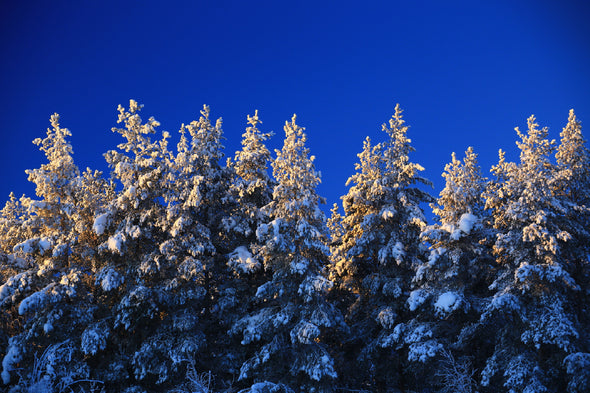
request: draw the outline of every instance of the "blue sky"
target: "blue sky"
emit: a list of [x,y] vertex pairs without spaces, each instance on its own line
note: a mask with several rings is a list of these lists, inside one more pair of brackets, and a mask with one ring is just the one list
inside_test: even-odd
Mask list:
[[144,105],[144,117],[154,116],[175,137],[181,124],[196,119],[203,104],[211,105],[212,116],[224,118],[226,155],[232,156],[239,147],[247,116],[258,108],[263,130],[276,132],[268,147],[272,149],[282,146],[284,122],[297,112],[299,124],[306,127],[310,148],[324,181],[318,190],[331,204],[346,192],[345,181],[352,173],[365,136],[382,141],[381,124],[388,121],[397,102],[401,103],[416,151],[411,158],[426,168],[425,175],[435,183],[434,196],[444,187],[441,174],[453,150],[460,156],[469,145],[474,146],[485,174],[496,161],[499,147],[508,151],[508,159],[517,161],[515,125],[525,129],[527,116],[535,114],[540,125],[550,127],[550,136],[557,139],[572,107],[585,127],[590,121],[590,7],[582,1],[386,1],[380,2],[316,1],[120,1],[88,2],[57,1],[1,2],[0,49],[4,59],[0,64],[0,114],[2,129],[0,194],[5,201],[9,193],[34,195],[34,187],[26,181],[25,169],[39,167],[45,158],[30,141],[45,135],[51,113],[60,113],[62,126],[71,129],[75,161],[82,170],[87,166],[109,172],[101,155],[121,141],[110,129],[116,125],[118,103],[126,105],[131,97]]

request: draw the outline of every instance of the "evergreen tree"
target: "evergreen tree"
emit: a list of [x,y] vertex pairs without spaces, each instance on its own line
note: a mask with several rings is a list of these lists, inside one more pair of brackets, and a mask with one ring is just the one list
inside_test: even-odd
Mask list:
[[12,191],[9,196],[9,199],[0,213],[0,251],[8,254],[12,253],[14,246],[24,241],[30,237],[32,237],[32,229],[25,225],[24,222],[28,220],[27,215],[28,212],[22,202],[27,200],[24,195],[18,200]]
[[[225,254],[228,271],[225,279],[223,295],[216,304],[215,311],[222,328],[229,330],[236,321],[248,315],[255,302],[256,289],[270,278],[262,268],[262,264],[255,255],[259,247],[256,236],[258,226],[268,221],[268,216],[262,208],[271,202],[274,183],[267,173],[270,160],[270,153],[264,143],[272,134],[261,132],[258,128],[260,122],[257,110],[254,116],[247,116],[249,125],[242,137],[242,149],[236,152],[234,160],[228,159],[227,168],[233,176],[228,192],[227,215],[222,219],[223,230],[227,243],[224,248],[234,250]],[[240,340],[235,336],[222,334],[223,356],[226,361],[221,368],[236,375],[247,357],[246,348],[240,344]]]
[[419,267],[413,280],[421,294],[427,299],[422,306],[417,309],[415,319],[431,324],[433,335],[445,348],[440,354],[437,367],[438,371],[429,382],[435,385],[442,383],[443,392],[472,391],[476,382],[471,377],[472,363],[477,363],[478,359],[474,359],[473,347],[484,349],[484,344],[472,336],[472,328],[479,320],[481,307],[490,295],[487,285],[495,264],[484,239],[492,235],[488,226],[482,194],[486,186],[486,179],[482,175],[473,148],[469,147],[462,162],[453,153],[451,163],[447,164],[443,173],[446,183],[436,203],[431,205],[440,223],[426,227],[422,234],[422,239],[430,244],[431,250],[428,260]]
[[429,338],[431,334],[427,326],[407,324],[408,307],[413,311],[416,298],[409,297],[413,269],[421,263],[420,232],[427,223],[419,203],[429,202],[433,199],[425,192],[415,187],[416,183],[431,184],[418,174],[424,168],[409,161],[409,153],[413,151],[399,104],[388,126],[384,124],[382,128],[389,138],[374,147],[368,137],[359,156],[360,161],[355,167],[357,171],[346,184],[355,183],[343,198],[344,214],[341,223],[341,238],[333,249],[335,273],[341,288],[348,292],[351,299],[347,308],[347,317],[353,333],[346,346],[353,356],[360,354],[361,363],[354,366],[354,374],[349,369],[347,374],[357,376],[355,383],[378,390],[385,390],[392,387],[409,388],[412,383],[404,370],[408,361],[423,361],[435,355],[438,344]]
[[[212,123],[208,106],[204,106],[199,119],[181,128],[176,153],[168,149],[168,132],[156,138],[157,120],[140,118],[141,105],[131,99],[129,109],[118,106],[120,128],[113,128],[125,141],[104,155],[113,173],[107,181],[99,171],[78,171],[69,142],[70,131],[60,126],[58,115],[53,115],[46,137],[34,140],[48,160],[41,167],[25,172],[36,187],[37,198],[11,196],[0,213],[0,352],[2,385],[8,392],[185,392],[244,389],[243,393],[343,390],[473,392],[587,392],[590,388],[590,232],[590,157],[579,121],[572,110],[558,146],[531,116],[526,134],[517,130],[520,162],[509,162],[502,151],[491,182],[482,176],[472,147],[461,161],[453,155],[443,174],[446,184],[436,201],[417,186],[429,183],[418,174],[423,169],[408,159],[412,149],[399,105],[384,131],[388,138],[377,145],[366,139],[340,215],[336,204],[328,221],[319,206],[324,200],[316,193],[320,178],[295,117],[285,125],[286,141],[272,162],[274,180],[267,173],[270,154],[264,143],[271,134],[260,132],[258,113],[249,116],[240,151],[224,167],[221,120]],[[439,222],[427,227],[420,203],[430,202]]]
[[588,261],[590,238],[590,152],[586,146],[586,141],[582,134],[582,128],[572,109],[569,113],[568,122],[560,134],[561,140],[556,152],[557,169],[555,189],[558,195],[566,199],[562,203],[568,207],[568,214],[561,219],[571,237],[566,247],[562,248],[562,254],[572,276],[580,287],[579,295],[575,299],[576,316],[580,321],[581,342],[586,342],[585,346],[581,347],[579,352],[570,355],[563,361],[568,377],[568,391],[579,392],[590,389],[590,363],[589,344],[590,338],[587,333],[590,329],[590,311],[587,307],[590,303],[590,265]]
[[[270,159],[270,153],[264,142],[271,137],[273,133],[261,133],[257,126],[263,122],[260,122],[257,110],[254,116],[247,116],[249,126],[242,136],[242,150],[236,152],[234,160],[228,159],[228,167],[233,170],[234,178],[230,185],[229,192],[235,201],[234,210],[223,221],[225,231],[235,233],[235,245],[240,246],[255,240],[255,233],[259,224],[266,220],[266,214],[262,208],[271,202],[274,182],[268,175],[268,166]],[[235,267],[244,273],[250,270],[247,266]]]
[[[207,265],[214,251],[207,228],[199,223],[200,205],[199,193],[193,186],[206,170],[200,164],[207,161],[207,156],[191,157],[194,149],[185,151],[180,148],[176,158],[167,148],[168,132],[158,141],[152,141],[151,137],[159,123],[151,118],[144,124],[139,115],[140,105],[131,100],[129,110],[119,107],[119,122],[126,127],[112,129],[126,138],[117,151],[111,151],[105,154],[116,180],[121,183],[122,189],[104,212],[95,218],[94,230],[104,241],[99,247],[102,265],[96,276],[97,292],[106,308],[102,310],[105,317],[95,323],[107,337],[105,348],[118,348],[108,356],[90,347],[85,353],[100,359],[101,378],[105,383],[159,390],[169,389],[184,380],[189,364],[204,368],[197,355],[203,354],[207,344],[204,332],[206,323],[201,320],[207,297],[205,273]],[[187,155],[191,167],[182,167]],[[195,133],[199,130],[192,124],[190,129]],[[199,150],[210,147],[198,145]]]
[[[572,213],[563,196],[565,189],[556,188],[556,168],[549,158],[555,150],[555,142],[547,139],[548,132],[546,128],[539,129],[532,115],[528,120],[528,134],[523,134],[516,128],[519,138],[520,160],[518,164],[505,162],[502,151],[499,164],[492,168],[498,179],[485,191],[486,207],[491,210],[494,227],[498,231],[493,250],[500,270],[490,288],[495,293],[481,315],[479,335],[484,332],[494,338],[494,347],[482,372],[482,385],[493,391],[505,389],[516,391],[566,391],[566,371],[576,368],[571,356],[587,352],[588,340],[580,323],[580,309],[577,301],[580,288],[574,276],[570,259],[571,225],[566,218]],[[572,360],[572,366],[564,370],[567,360]],[[577,387],[570,386],[570,391],[582,391]]]
[[[59,125],[59,117],[56,113],[51,118],[52,128],[48,129],[46,138],[34,141],[46,155],[48,161],[38,169],[28,170],[29,180],[35,183],[38,200],[23,197],[18,205],[13,197],[4,214],[4,219],[10,218],[7,225],[18,225],[20,229],[6,232],[7,236],[14,233],[21,242],[14,245],[12,252],[3,247],[9,253],[5,259],[6,266],[18,267],[0,288],[0,305],[16,324],[22,323],[16,330],[12,324],[11,337],[4,352],[2,378],[5,383],[17,384],[15,389],[28,386],[29,390],[47,391],[65,389],[72,384],[90,378],[90,370],[81,353],[79,337],[91,320],[93,311],[90,264],[83,233],[92,221],[93,212],[89,212],[84,202],[103,198],[108,192],[108,186],[98,192],[97,188],[89,189],[90,184],[99,174],[81,176],[72,158],[73,151],[67,140],[71,133]],[[20,373],[21,379],[17,380],[14,366],[18,363],[24,366]]]
[[560,134],[561,138],[560,144],[556,151],[556,158],[558,166],[558,171],[557,178],[559,183],[558,188],[562,190],[570,200],[578,205],[589,206],[590,172],[590,152],[586,146],[586,141],[583,136],[581,124],[576,117],[572,108],[569,113],[568,122],[566,126]]
[[257,289],[253,313],[235,323],[232,332],[243,335],[242,344],[248,345],[252,355],[241,367],[240,380],[247,381],[265,380],[283,383],[306,390],[312,389],[331,390],[336,373],[333,360],[325,342],[330,333],[340,328],[342,322],[337,311],[326,300],[326,295],[333,283],[327,279],[325,271],[328,262],[327,231],[325,215],[318,206],[322,200],[315,191],[320,179],[313,165],[314,158],[305,146],[306,138],[302,128],[297,125],[294,115],[284,128],[286,135],[282,151],[276,151],[277,157],[272,163],[274,176],[277,182],[273,192],[273,200],[264,208],[272,221],[258,226],[257,235],[260,246],[255,255],[271,278]]

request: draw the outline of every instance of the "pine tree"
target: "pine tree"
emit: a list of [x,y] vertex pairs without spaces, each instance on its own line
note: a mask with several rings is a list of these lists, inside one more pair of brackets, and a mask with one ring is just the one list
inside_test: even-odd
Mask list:
[[27,198],[23,195],[20,200],[15,197],[14,193],[10,192],[9,199],[0,213],[0,251],[8,254],[12,253],[14,246],[33,236],[30,228],[23,223],[29,219],[27,216],[28,211],[23,205],[23,201]]
[[[192,183],[205,169],[196,166],[197,173],[183,177],[184,168],[177,164],[182,161],[184,151],[179,151],[176,158],[168,149],[168,133],[164,132],[162,140],[151,141],[159,124],[153,117],[144,123],[139,115],[141,107],[132,99],[129,110],[119,107],[119,121],[125,127],[112,129],[126,138],[117,151],[110,151],[105,155],[115,178],[122,186],[116,198],[95,219],[94,230],[103,242],[98,248],[102,265],[96,274],[97,296],[106,307],[101,310],[105,316],[93,324],[94,332],[100,331],[107,343],[97,350],[91,345],[83,346],[85,353],[100,362],[100,378],[112,387],[116,385],[170,388],[184,379],[189,365],[194,364],[198,354],[202,354],[207,344],[203,324],[200,320],[207,295],[204,276],[207,263],[213,252],[208,229],[198,223],[199,199],[191,199]],[[105,356],[104,348],[119,348],[114,351]],[[208,158],[202,155],[201,160],[206,162]]]
[[373,147],[368,137],[359,156],[360,161],[355,167],[357,171],[346,184],[355,183],[343,198],[344,216],[341,222],[342,234],[340,242],[333,250],[335,274],[338,278],[339,286],[350,294],[352,300],[347,308],[347,317],[352,329],[352,336],[347,345],[352,354],[360,353],[361,364],[354,366],[356,376],[359,370],[367,371],[353,383],[362,383],[374,389],[382,390],[389,386],[409,387],[404,370],[406,361],[424,361],[435,354],[438,344],[429,339],[430,332],[426,326],[405,324],[408,309],[413,310],[413,298],[407,303],[414,268],[421,263],[420,257],[422,253],[419,236],[426,222],[420,203],[433,201],[429,195],[415,186],[416,183],[431,184],[418,174],[424,168],[409,161],[409,154],[413,149],[407,136],[408,127],[402,118],[401,110],[398,104],[388,126],[384,124],[382,128],[389,139]]
[[67,129],[59,126],[59,114],[54,114],[51,118],[52,128],[47,130],[47,137],[43,139],[39,138],[35,139],[33,143],[40,146],[40,150],[44,152],[48,162],[37,169],[26,171],[29,180],[36,185],[36,194],[42,201],[29,201],[29,208],[34,210],[34,215],[39,218],[42,222],[32,225],[41,227],[45,236],[53,238],[57,242],[63,242],[57,238],[70,232],[72,210],[75,209],[74,193],[79,179],[79,171],[72,158],[72,149],[66,138],[71,136],[71,132]]
[[579,205],[589,206],[590,172],[590,152],[586,146],[586,141],[583,136],[581,124],[576,117],[572,108],[569,113],[568,122],[566,126],[560,134],[561,140],[556,152],[556,158],[558,166],[558,172],[557,177],[560,182],[559,188],[563,189],[571,201]]
[[[242,149],[236,152],[234,160],[228,159],[226,168],[233,176],[228,190],[226,215],[222,220],[223,231],[226,242],[224,250],[233,250],[224,254],[227,270],[224,275],[224,290],[215,307],[215,313],[222,329],[229,330],[236,321],[248,315],[255,301],[256,289],[270,278],[263,269],[262,264],[255,255],[259,246],[256,237],[256,231],[259,225],[268,222],[268,216],[263,209],[272,199],[273,180],[268,176],[268,168],[270,160],[270,153],[264,143],[273,134],[261,132],[258,128],[260,122],[257,110],[253,116],[248,116],[248,126],[242,137]],[[226,360],[218,368],[227,371],[235,376],[246,359],[246,348],[240,344],[240,340],[235,336],[222,334],[219,341],[222,346],[221,357]]]
[[489,226],[482,196],[486,186],[486,178],[482,176],[473,148],[469,146],[461,163],[453,152],[451,163],[447,164],[443,173],[446,183],[436,203],[431,205],[440,223],[426,227],[421,238],[431,246],[429,259],[419,267],[413,280],[421,294],[428,299],[416,312],[415,319],[432,324],[433,336],[445,347],[438,359],[438,373],[434,374],[431,383],[435,385],[443,383],[444,391],[472,391],[475,381],[471,378],[472,364],[478,362],[473,351],[474,347],[484,350],[482,343],[472,334],[473,326],[479,321],[481,307],[490,295],[488,288],[489,278],[494,270],[494,261],[486,244],[485,239],[493,235]]
[[[0,305],[16,323],[23,323],[17,329],[13,329],[4,355],[2,377],[4,382],[39,390],[64,389],[76,380],[87,380],[91,374],[80,350],[80,341],[76,339],[92,319],[92,292],[87,249],[81,245],[85,242],[81,235],[93,216],[82,203],[90,199],[97,200],[105,196],[107,188],[100,192],[87,189],[92,176],[81,176],[72,158],[73,151],[67,140],[71,133],[59,125],[59,116],[55,113],[51,118],[52,128],[48,129],[46,138],[33,141],[46,154],[47,162],[37,169],[27,171],[30,181],[34,182],[39,200],[23,197],[18,205],[13,197],[5,217],[12,217],[8,225],[19,225],[20,229],[6,232],[17,234],[21,241],[8,251],[5,263],[18,267],[0,288]],[[15,363],[23,365],[20,381],[16,380]]]
[[561,140],[556,152],[557,170],[555,186],[557,194],[566,200],[561,202],[568,207],[568,214],[562,217],[562,223],[571,237],[562,251],[563,258],[572,276],[581,288],[574,300],[576,304],[576,316],[579,320],[580,326],[581,342],[585,341],[586,345],[580,347],[580,352],[569,355],[564,361],[568,378],[568,391],[579,392],[590,389],[590,363],[589,344],[590,338],[587,333],[590,329],[590,311],[587,307],[590,303],[590,265],[588,261],[590,238],[589,228],[590,224],[590,152],[586,146],[586,141],[583,137],[581,123],[576,117],[572,108],[569,113],[568,122],[560,134]]
[[[235,209],[223,221],[225,231],[236,233],[236,245],[240,246],[250,242],[255,239],[255,233],[259,224],[265,220],[265,214],[262,208],[272,200],[272,190],[274,183],[267,173],[270,153],[264,143],[273,133],[262,133],[257,127],[260,122],[257,110],[254,116],[247,116],[249,126],[242,136],[242,150],[236,152],[234,160],[228,160],[228,167],[232,169],[235,177],[231,183],[229,192],[235,200]],[[244,273],[250,269],[245,266],[236,268]]]
[[555,150],[555,142],[547,139],[548,132],[546,128],[539,129],[532,115],[528,120],[528,134],[516,130],[519,137],[520,160],[518,164],[505,162],[504,153],[500,152],[500,163],[492,169],[497,178],[486,191],[486,208],[491,210],[494,227],[498,232],[493,249],[499,268],[497,276],[491,285],[494,295],[482,313],[480,330],[494,337],[494,348],[482,372],[482,385],[494,391],[504,388],[521,391],[564,391],[566,387],[564,365],[573,353],[587,352],[588,341],[579,323],[580,317],[577,299],[580,288],[573,275],[569,258],[572,236],[570,223],[563,219],[571,214],[570,208],[563,197],[565,190],[556,186],[556,168],[549,158]]
[[444,189],[440,192],[440,196],[435,204],[430,204],[440,223],[425,228],[421,235],[423,240],[430,244],[431,250],[428,261],[418,268],[414,280],[419,283],[429,283],[442,289],[452,287],[461,291],[461,287],[471,286],[486,287],[484,276],[488,270],[486,258],[489,251],[480,244],[491,235],[488,226],[489,216],[484,210],[485,203],[482,194],[486,188],[487,180],[482,174],[473,148],[469,147],[462,162],[456,159],[455,153],[452,154],[452,161],[445,166],[445,171],[442,175],[446,181]]
[[326,300],[326,294],[332,286],[332,282],[326,278],[325,270],[328,263],[327,231],[325,215],[318,206],[322,200],[315,190],[321,179],[313,164],[314,157],[309,155],[309,149],[305,147],[306,137],[302,128],[297,125],[295,116],[287,123],[284,128],[286,136],[282,150],[276,151],[277,157],[272,163],[273,173],[277,183],[273,192],[273,200],[264,208],[272,221],[258,226],[257,235],[260,246],[255,255],[271,278],[257,289],[256,296],[257,300],[252,313],[235,324],[232,331],[242,335],[242,344],[250,347],[252,355],[241,367],[240,380],[247,381],[265,380],[285,383],[306,390],[313,389],[330,390],[333,379],[337,377],[332,358],[325,342],[331,331],[338,330],[342,322],[337,311]]

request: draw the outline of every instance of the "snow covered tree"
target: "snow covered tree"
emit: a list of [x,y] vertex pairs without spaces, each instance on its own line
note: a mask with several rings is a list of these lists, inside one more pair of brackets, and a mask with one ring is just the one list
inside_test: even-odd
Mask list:
[[[351,297],[347,309],[347,318],[353,334],[346,345],[353,357],[360,353],[361,364],[357,364],[346,374],[358,376],[356,382],[380,391],[394,386],[408,389],[410,382],[405,380],[404,366],[407,361],[424,361],[436,352],[437,344],[429,339],[430,333],[427,326],[407,324],[408,300],[413,269],[421,263],[420,232],[427,223],[420,204],[433,201],[427,193],[416,187],[416,183],[431,184],[419,175],[423,167],[410,161],[409,154],[413,149],[407,136],[408,127],[402,117],[402,112],[398,104],[388,125],[384,124],[381,129],[387,134],[387,140],[374,146],[368,137],[359,156],[360,162],[355,165],[357,172],[347,181],[354,184],[343,198],[344,214],[341,223],[341,237],[333,249],[334,271],[339,287]],[[415,308],[410,298],[409,309]]]
[[230,166],[222,167],[219,162],[223,157],[223,137],[221,118],[213,124],[210,119],[210,110],[208,106],[204,106],[198,121],[194,121],[181,129],[181,138],[173,164],[174,171],[170,183],[173,191],[168,202],[168,215],[174,223],[170,229],[178,250],[183,250],[202,265],[200,279],[206,294],[202,304],[201,327],[207,338],[207,347],[208,357],[200,356],[201,362],[218,371],[218,379],[230,380],[237,374],[239,367],[234,351],[229,349],[228,336],[219,332],[229,328],[230,321],[236,318],[233,312],[239,301],[234,274],[227,262],[237,245],[238,227],[243,224],[236,214],[240,207],[232,190],[232,183],[235,179],[235,170]]
[[307,391],[311,389],[330,390],[336,375],[333,359],[325,343],[331,333],[340,329],[342,321],[337,310],[326,301],[326,295],[333,283],[327,279],[325,270],[328,263],[328,235],[325,216],[318,206],[322,200],[315,190],[321,179],[313,166],[314,157],[309,155],[309,149],[305,146],[306,136],[293,115],[291,122],[287,122],[284,128],[286,136],[282,150],[276,151],[277,157],[272,163],[273,173],[277,183],[273,192],[273,199],[265,208],[270,221],[257,227],[257,236],[260,246],[255,255],[271,278],[257,289],[255,302],[251,314],[237,321],[232,330],[234,334],[242,334],[242,344],[249,347],[251,355],[241,368],[240,380],[250,382],[262,381],[281,382]]
[[[185,377],[187,367],[207,345],[200,319],[206,296],[204,277],[205,263],[213,252],[208,229],[198,222],[194,209],[199,203],[198,199],[191,200],[192,181],[203,172],[183,176],[182,160],[186,151],[179,151],[176,157],[167,149],[168,133],[164,132],[162,140],[151,141],[159,124],[153,117],[144,123],[139,115],[141,106],[131,99],[129,110],[119,107],[119,121],[125,127],[112,129],[126,138],[117,151],[110,151],[105,156],[121,189],[115,199],[94,220],[94,231],[103,242],[98,246],[100,265],[96,275],[96,295],[106,307],[102,309],[104,317],[97,320],[88,336],[100,332],[106,343],[97,349],[89,344],[83,348],[86,354],[101,362],[101,379],[110,386],[120,383],[130,386],[169,388]],[[106,347],[119,349],[105,356]]]
[[488,214],[484,210],[485,203],[482,194],[486,190],[487,180],[482,174],[477,161],[477,156],[472,147],[468,147],[462,163],[452,153],[452,162],[445,166],[445,172],[441,175],[446,179],[446,184],[435,204],[430,204],[439,222],[425,228],[421,235],[423,240],[430,244],[431,250],[428,260],[417,269],[414,281],[422,286],[436,287],[440,290],[454,289],[462,292],[468,288],[482,292],[487,291],[486,276],[491,267],[488,249],[483,246],[487,237],[493,236],[488,227]]
[[482,176],[480,168],[477,161],[477,155],[472,147],[468,147],[462,162],[457,159],[455,153],[452,154],[452,161],[445,166],[445,171],[442,176],[444,177],[446,182],[445,187],[441,192],[436,205],[432,205],[433,211],[438,217],[441,224],[458,224],[463,214],[471,214],[477,217],[482,215],[484,210],[484,203],[481,195],[485,187],[486,178]]
[[[260,122],[257,110],[254,116],[248,116],[249,127],[246,128],[246,132],[242,135],[242,150],[236,152],[234,160],[228,160],[228,167],[234,170],[235,177],[230,186],[229,192],[235,200],[234,211],[223,219],[223,224],[227,232],[234,232],[237,236],[237,246],[241,246],[255,239],[255,233],[258,225],[266,220],[266,215],[262,208],[271,202],[274,183],[267,173],[270,160],[270,153],[264,142],[269,139],[272,133],[262,133],[257,127]],[[251,269],[245,266],[240,270],[244,273]]]
[[[59,126],[59,114],[55,114],[50,118],[52,128],[47,130],[47,137],[43,139],[38,138],[33,141],[46,155],[48,162],[37,169],[26,171],[29,180],[36,185],[36,194],[42,201],[30,201],[29,208],[33,210],[35,215],[41,222],[32,225],[38,226],[43,231],[45,236],[55,238],[70,233],[69,228],[72,224],[70,216],[75,207],[75,201],[74,197],[75,189],[78,185],[79,175],[78,167],[74,163],[72,156],[73,150],[66,138],[72,135],[68,129]],[[53,241],[62,242],[57,238]]]
[[[48,162],[37,169],[27,171],[30,180],[37,186],[36,191],[39,200],[23,197],[18,205],[13,197],[10,206],[3,213],[6,225],[19,225],[19,229],[12,231],[21,241],[8,251],[2,266],[18,267],[0,288],[0,307],[7,311],[14,321],[23,322],[18,330],[13,330],[3,357],[2,379],[4,383],[18,383],[41,389],[64,388],[75,381],[88,379],[90,371],[73,336],[78,337],[92,318],[91,293],[90,255],[83,236],[91,224],[95,205],[87,204],[90,199],[99,202],[108,194],[109,187],[95,187],[99,173],[81,175],[72,158],[72,149],[67,140],[71,133],[59,125],[59,117],[56,113],[51,118],[52,128],[48,129],[46,138],[34,141],[46,155]],[[16,378],[15,367],[17,363],[23,365],[20,382]]]
[[566,126],[560,134],[561,140],[556,152],[556,156],[558,167],[558,181],[562,183],[559,186],[575,204],[589,206],[590,190],[590,152],[586,146],[586,141],[583,136],[581,124],[576,117],[572,108],[569,113],[568,122]]
[[493,251],[498,264],[498,272],[490,288],[495,293],[482,312],[478,334],[487,334],[492,340],[493,351],[488,358],[481,374],[481,384],[492,392],[504,389],[515,391],[565,391],[567,386],[564,366],[575,353],[587,353],[589,341],[580,322],[584,306],[579,304],[580,287],[575,276],[571,259],[572,226],[568,219],[572,215],[571,206],[564,197],[566,189],[556,185],[556,166],[549,160],[555,149],[555,142],[547,139],[548,132],[546,128],[539,129],[533,115],[528,120],[528,134],[516,130],[521,141],[517,142],[520,152],[520,163],[507,163],[500,151],[500,162],[492,170],[497,178],[485,192],[486,206],[491,212],[494,227],[497,231]]
[[[579,306],[577,316],[581,325],[581,341],[590,341],[588,334],[590,330],[590,311],[587,307],[590,303],[590,265],[588,261],[590,237],[590,152],[586,146],[586,141],[582,133],[581,123],[576,117],[572,108],[569,113],[568,122],[560,134],[561,140],[556,152],[557,169],[555,189],[558,195],[566,200],[561,202],[568,207],[568,215],[562,218],[568,232],[571,236],[566,247],[562,251],[563,258],[576,282],[580,287],[579,295],[575,300]],[[590,355],[588,351],[590,346],[586,344],[584,351],[569,355],[564,361],[568,377],[568,391],[576,392],[590,389]]]
[[[470,334],[472,325],[480,320],[479,310],[490,294],[487,287],[495,265],[490,247],[486,245],[486,238],[493,236],[484,207],[483,192],[486,186],[486,178],[482,176],[473,147],[469,147],[461,163],[453,152],[451,163],[447,164],[443,173],[446,183],[436,203],[431,205],[440,222],[423,229],[422,239],[430,245],[431,251],[428,260],[418,267],[413,281],[416,286],[414,293],[418,293],[427,300],[416,309],[415,319],[431,325],[434,338],[446,348],[439,353],[437,369],[455,370],[455,374],[451,373],[435,374],[434,377],[444,376],[440,382],[435,379],[429,382],[435,385],[443,383],[449,391],[471,389],[474,381],[471,377],[470,357],[474,356],[473,347],[481,347]],[[463,385],[449,385],[449,375],[455,375],[453,379]],[[460,368],[466,374],[459,378],[457,374]]]
[[[270,152],[264,143],[272,133],[262,133],[258,128],[260,122],[257,110],[253,116],[248,116],[248,126],[242,137],[242,149],[236,152],[234,160],[228,159],[226,170],[230,172],[231,180],[224,205],[225,215],[222,220],[222,230],[225,243],[223,249],[218,250],[225,260],[225,269],[219,277],[220,296],[213,309],[222,329],[229,330],[237,320],[243,318],[250,312],[255,301],[256,289],[270,278],[264,270],[260,261],[254,256],[259,246],[256,237],[256,231],[259,225],[268,221],[268,216],[263,209],[272,199],[273,181],[268,174],[268,168],[270,161]],[[225,360],[218,368],[236,375],[247,356],[245,347],[240,344],[240,340],[236,336],[230,335],[218,334],[221,354],[217,357]]]
[[28,220],[27,215],[27,210],[23,204],[23,200],[26,201],[26,197],[23,195],[19,201],[11,191],[9,199],[0,213],[0,252],[12,253],[14,246],[24,241],[30,237],[32,237],[32,229],[23,223]]
[[586,146],[586,141],[583,136],[581,124],[576,117],[573,110],[570,110],[567,124],[561,133],[561,140],[556,152],[557,170],[554,182],[555,191],[564,205],[567,206],[568,215],[563,217],[563,224],[567,225],[566,229],[571,236],[567,248],[562,251],[567,252],[569,261],[573,269],[572,275],[577,279],[582,288],[590,288],[590,266],[587,262],[587,257],[590,253],[590,152]]

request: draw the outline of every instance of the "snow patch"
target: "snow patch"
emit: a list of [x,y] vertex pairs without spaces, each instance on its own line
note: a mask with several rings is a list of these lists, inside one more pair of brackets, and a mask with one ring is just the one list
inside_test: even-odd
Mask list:
[[102,269],[99,273],[96,281],[100,284],[103,290],[108,292],[119,287],[124,281],[124,277],[121,275],[114,269],[110,267]]
[[434,305],[437,314],[441,315],[450,313],[455,310],[458,309],[461,304],[461,297],[456,294],[452,292],[445,292],[439,296],[437,300]]
[[98,235],[102,235],[110,222],[110,213],[105,213],[96,217],[94,221],[92,229]]
[[295,258],[290,264],[291,272],[295,274],[299,274],[302,275],[306,270],[308,268],[309,262],[308,260],[302,257],[298,257],[300,258]]
[[262,266],[253,256],[245,246],[239,246],[229,255],[230,257],[228,263],[234,270],[240,273],[251,273],[256,271]]
[[52,245],[51,239],[47,237],[40,238],[35,238],[29,239],[24,242],[18,244],[13,247],[13,252],[21,252],[27,254],[31,254],[37,251],[41,254],[44,254],[47,250],[51,249]]
[[428,265],[430,266],[434,266],[434,265],[441,255],[442,255],[446,252],[446,248],[442,247],[439,247],[432,250],[431,251],[428,260]]
[[11,379],[10,372],[15,370],[14,365],[18,363],[21,359],[21,353],[19,349],[15,344],[15,339],[11,338],[9,342],[9,347],[7,352],[2,362],[3,370],[1,374],[2,379],[4,384],[8,384]]
[[477,222],[477,220],[478,220],[476,216],[470,213],[465,213],[460,217],[459,224],[459,229],[466,234],[470,234],[474,226]]
[[324,294],[328,292],[333,286],[333,282],[319,275],[314,277],[307,277],[300,285],[298,290],[298,294],[303,296],[305,303],[310,302],[313,298],[319,294]]
[[410,311],[415,311],[428,297],[428,293],[423,290],[419,289],[411,292],[409,297],[407,301],[409,306]]
[[394,325],[394,323],[397,317],[397,315],[393,310],[391,307],[386,307],[379,312],[377,319],[380,324],[386,329],[391,329]]
[[48,297],[47,292],[56,285],[52,283],[39,291],[34,293],[26,298],[20,303],[19,308],[19,315],[23,315],[30,312],[34,312],[41,307],[48,301]]
[[319,328],[314,324],[310,322],[306,321],[301,321],[292,329],[290,333],[291,341],[294,344],[298,343],[306,344],[310,344],[316,339],[320,336],[321,332]]
[[94,355],[99,352],[105,349],[107,345],[107,340],[110,332],[109,331],[104,324],[99,323],[88,327],[83,333],[81,339],[81,348],[82,352],[86,355]]
[[42,255],[44,253],[51,248],[52,244],[50,239],[45,237],[39,239],[38,244],[39,251]]
[[390,241],[387,245],[380,249],[378,253],[378,259],[380,263],[386,265],[390,257],[395,260],[399,266],[403,262],[403,258],[405,255],[404,245],[398,241],[394,244]]
[[115,252],[122,254],[122,248],[123,244],[126,240],[124,234],[120,232],[119,232],[114,235],[110,237],[109,238],[107,242],[107,246],[110,251]]

